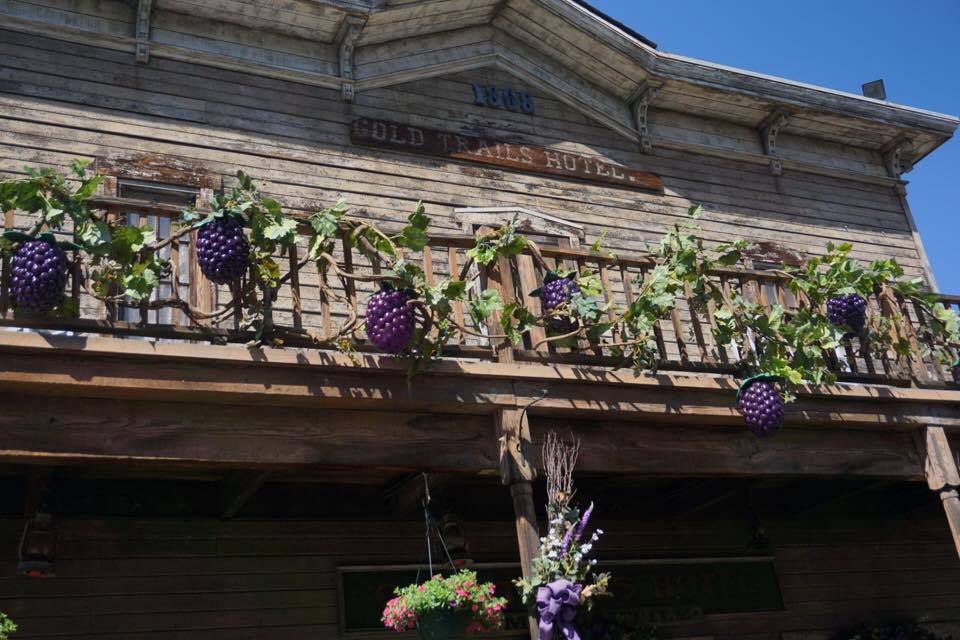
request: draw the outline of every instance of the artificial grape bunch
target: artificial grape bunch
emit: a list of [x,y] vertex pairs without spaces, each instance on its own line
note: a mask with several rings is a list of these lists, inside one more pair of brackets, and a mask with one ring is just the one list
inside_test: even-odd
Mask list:
[[768,436],[777,431],[783,426],[784,416],[784,401],[778,390],[772,383],[762,380],[754,380],[748,382],[741,390],[739,396],[739,405],[749,429],[756,435],[760,437]]
[[960,383],[960,361],[958,361],[953,364],[951,368],[951,372],[952,378],[955,383]]
[[856,333],[861,333],[865,326],[867,301],[861,296],[856,293],[831,297],[827,303],[827,315],[830,322],[835,325],[847,325]]
[[407,304],[413,297],[408,291],[386,288],[371,296],[367,306],[366,323],[367,333],[371,341],[380,349],[388,353],[396,354],[402,352],[409,344],[413,336],[415,328],[415,318],[413,308]]
[[47,314],[59,305],[62,300],[67,280],[68,261],[65,252],[54,244],[43,240],[27,240],[19,246],[12,259],[11,291],[19,309],[35,314]]
[[200,227],[197,239],[197,257],[201,271],[211,281],[218,284],[227,284],[240,278],[248,268],[249,245],[240,222],[233,218],[223,217],[212,220]]
[[[574,294],[580,291],[579,285],[570,278],[558,278],[545,283],[541,289],[540,294],[545,312],[549,314],[556,308],[569,302]],[[563,334],[572,332],[578,325],[570,315],[550,315],[549,320],[550,326],[559,333]]]

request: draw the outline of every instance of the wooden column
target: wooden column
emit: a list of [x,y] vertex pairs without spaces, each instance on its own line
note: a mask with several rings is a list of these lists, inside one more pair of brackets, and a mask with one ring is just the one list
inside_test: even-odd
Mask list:
[[[530,578],[532,574],[532,562],[539,552],[539,533],[535,506],[532,494],[532,482],[536,477],[536,470],[528,456],[532,447],[526,413],[520,409],[499,410],[496,416],[497,433],[500,446],[500,469],[503,484],[509,486],[514,508],[519,551],[522,573],[525,578]],[[537,616],[530,615],[529,620],[531,638],[536,640],[538,636]]]
[[960,488],[960,472],[943,427],[930,426],[925,429],[923,440],[920,444],[921,454],[925,459],[925,470],[929,488],[939,494],[958,554],[960,555]]

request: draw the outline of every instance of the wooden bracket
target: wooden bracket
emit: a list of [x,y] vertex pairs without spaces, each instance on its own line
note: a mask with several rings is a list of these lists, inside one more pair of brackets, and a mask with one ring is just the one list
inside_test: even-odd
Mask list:
[[640,149],[642,153],[648,154],[652,152],[652,143],[649,132],[648,113],[648,108],[651,101],[656,97],[663,85],[659,83],[644,81],[630,100],[630,106],[634,119],[634,124],[640,135]]
[[366,21],[366,17],[347,15],[342,22],[336,40],[338,51],[339,75],[342,81],[341,87],[343,100],[347,102],[352,102],[355,96],[354,73],[354,60],[355,42],[361,33]]
[[918,445],[920,455],[924,462],[924,468],[929,488],[939,494],[958,554],[960,556],[960,470],[958,470],[958,461],[951,450],[944,427],[934,426],[927,426]]
[[774,111],[762,122],[758,128],[760,133],[764,154],[768,156],[770,160],[770,166],[772,174],[776,176],[782,175],[783,171],[782,163],[778,155],[777,144],[777,136],[781,129],[788,125],[790,113],[786,109],[779,108]]
[[496,433],[499,444],[499,455],[501,478],[504,485],[512,485],[519,482],[531,482],[537,478],[536,468],[530,456],[533,448],[526,411],[522,409],[499,409],[496,414]]
[[880,151],[883,158],[886,169],[891,178],[900,179],[901,175],[911,171],[913,167],[912,154],[913,140],[905,135],[901,135],[882,147]]
[[136,47],[135,54],[137,63],[145,64],[149,61],[151,17],[153,0],[138,0],[136,3],[136,14],[135,31]]
[[224,478],[221,485],[222,510],[221,515],[222,519],[231,519],[247,504],[270,476],[272,472],[265,470],[237,472]]

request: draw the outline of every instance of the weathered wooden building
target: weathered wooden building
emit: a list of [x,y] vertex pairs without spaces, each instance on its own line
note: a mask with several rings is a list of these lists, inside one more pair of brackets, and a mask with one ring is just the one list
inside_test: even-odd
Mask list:
[[[493,351],[482,339],[466,340],[408,384],[403,361],[363,351],[354,358],[305,345],[246,350],[232,325],[199,327],[175,310],[110,309],[83,296],[77,285],[82,318],[38,321],[14,317],[3,299],[0,367],[0,608],[21,625],[16,639],[61,638],[293,639],[375,636],[381,594],[370,591],[385,576],[408,576],[423,562],[423,471],[461,555],[517,573],[535,545],[540,486],[531,477],[531,453],[547,429],[569,430],[582,438],[581,495],[594,501],[607,534],[600,545],[637,620],[656,622],[663,637],[814,640],[856,623],[909,617],[943,633],[960,634],[960,513],[956,453],[960,448],[960,394],[944,369],[919,357],[879,362],[854,354],[844,361],[844,383],[801,392],[780,435],[760,441],[744,429],[732,395],[738,386],[724,347],[713,344],[706,319],[684,306],[661,328],[661,372],[636,378],[600,353],[529,344]],[[764,242],[751,272],[728,275],[766,300],[784,296],[776,278],[762,269],[849,240],[862,260],[890,257],[937,288],[907,203],[904,173],[954,134],[955,118],[659,52],[651,41],[576,0],[0,0],[0,174],[17,176],[25,165],[65,168],[73,158],[86,158],[105,180],[98,204],[170,234],[170,220],[247,171],[289,210],[306,213],[345,198],[357,215],[396,230],[419,199],[441,232],[418,259],[434,278],[458,273],[475,229],[519,218],[550,261],[594,265],[619,298],[630,299],[632,279],[649,266],[634,257],[700,202],[708,243],[748,237]],[[347,313],[322,295],[309,264],[286,281],[274,306],[276,322],[329,334]],[[17,575],[17,554],[25,519],[52,514],[56,578],[32,579]],[[176,272],[163,287],[210,309],[223,294],[198,276],[193,245],[186,239],[168,247]],[[521,255],[500,285],[521,295],[541,277],[529,255]],[[617,260],[586,250],[601,235]],[[347,293],[362,303],[373,289],[365,282]]]

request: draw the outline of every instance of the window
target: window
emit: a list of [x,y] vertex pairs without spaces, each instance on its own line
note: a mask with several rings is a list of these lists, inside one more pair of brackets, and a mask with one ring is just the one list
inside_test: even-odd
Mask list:
[[[195,187],[168,184],[131,179],[120,178],[117,182],[117,196],[131,202],[123,207],[126,224],[133,226],[148,226],[155,230],[158,240],[168,237],[172,230],[172,222],[177,218],[179,209],[197,206],[200,190]],[[152,297],[153,300],[171,297],[176,289],[186,291],[190,285],[189,252],[189,235],[177,242],[176,259],[178,263],[172,274],[161,280]],[[157,310],[148,310],[146,319],[148,323],[169,324],[185,324],[187,319],[179,310],[166,307]],[[117,306],[117,320],[137,322],[142,319],[141,309],[131,303]],[[160,259],[171,260],[174,256],[174,245],[168,245],[160,251]],[[142,210],[135,205],[143,203]]]

